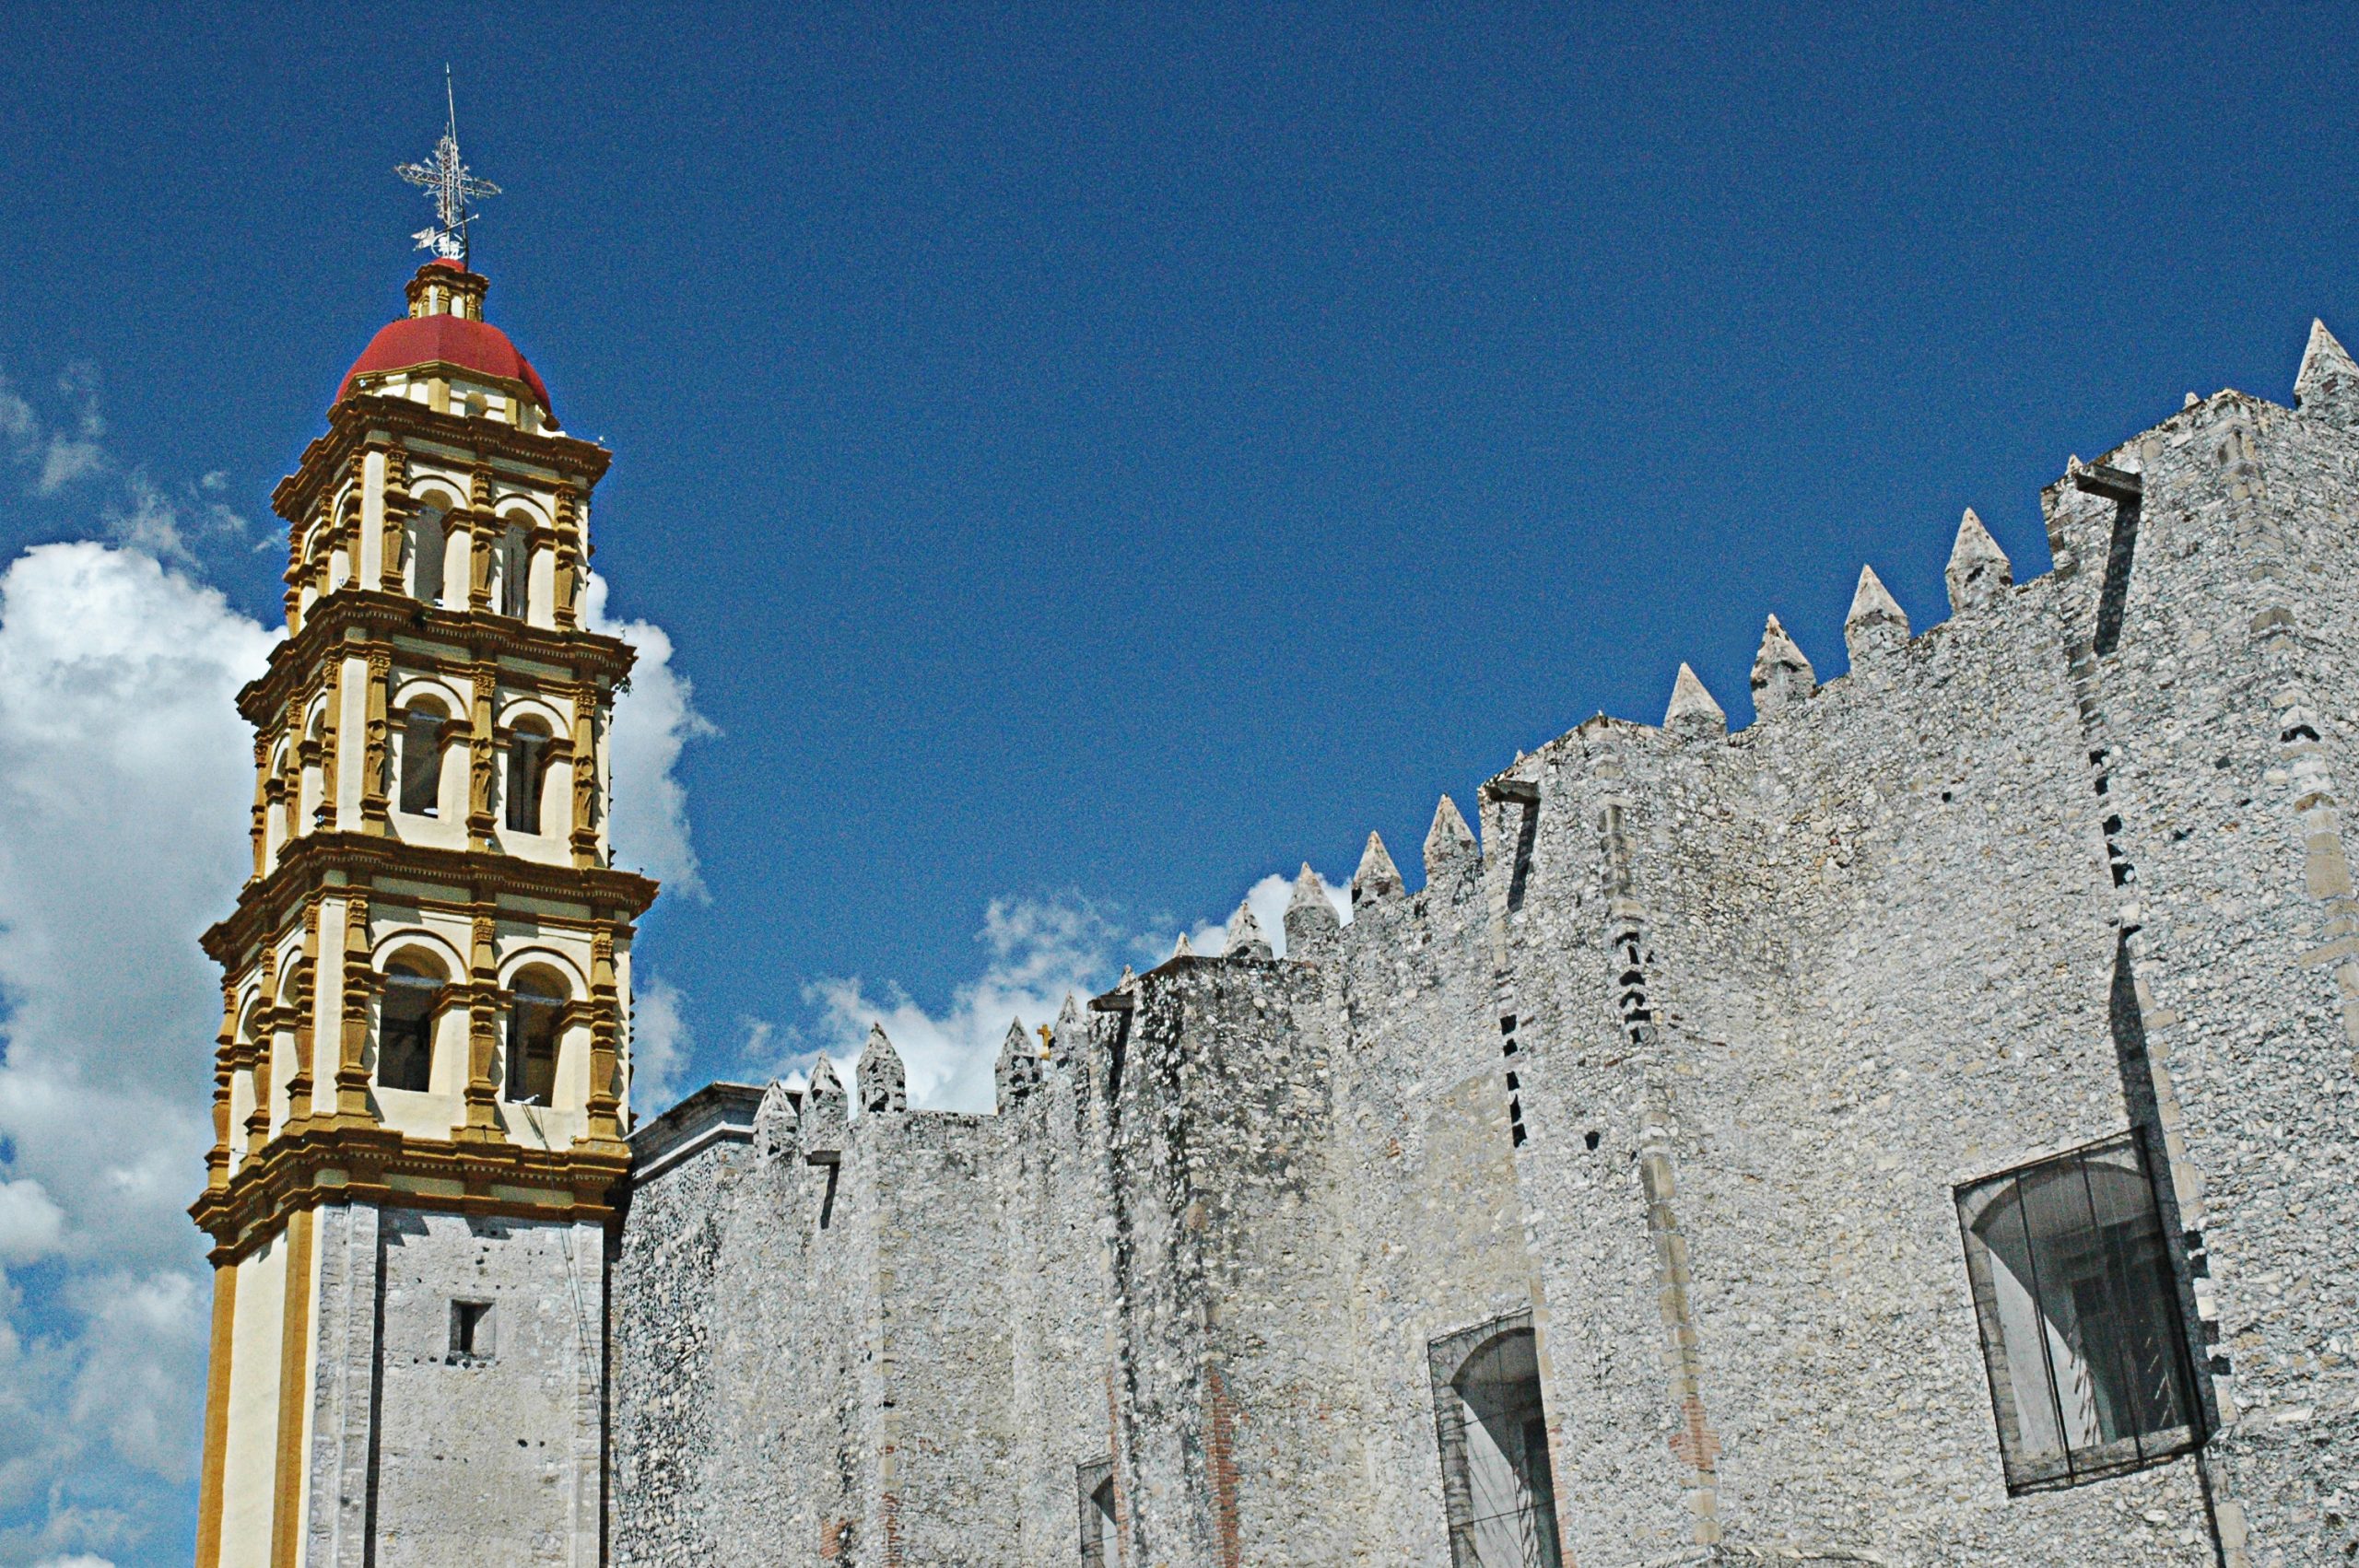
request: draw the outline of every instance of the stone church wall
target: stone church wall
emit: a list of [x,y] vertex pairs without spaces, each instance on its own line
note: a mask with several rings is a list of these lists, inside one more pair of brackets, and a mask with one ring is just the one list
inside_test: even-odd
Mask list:
[[[881,1035],[862,1060],[857,1116],[830,1073],[801,1096],[719,1085],[635,1137],[641,1175],[615,1263],[616,1562],[1074,1563],[1088,1487],[1109,1476],[1120,1519],[1109,1564],[1447,1562],[1464,1480],[1445,1476],[1436,1397],[1460,1345],[1531,1327],[1565,1560],[1598,1567],[1743,1561],[2189,1564],[2316,1562],[2350,1545],[2359,1460],[2359,917],[2340,824],[2359,655],[2359,372],[2318,385],[2297,414],[2230,392],[2191,405],[2043,495],[2056,570],[2022,586],[1970,516],[1951,569],[1954,615],[1917,637],[1872,582],[1847,626],[1851,671],[1824,686],[1775,626],[1755,669],[1756,723],[1739,735],[1689,678],[1660,729],[1599,718],[1514,763],[1476,801],[1485,849],[1445,802],[1414,894],[1373,841],[1340,927],[1314,883],[1299,891],[1281,961],[1240,925],[1229,957],[1179,956],[1003,1054],[996,1117],[906,1112]],[[2107,1480],[2010,1496],[1956,1200],[1962,1185],[2120,1134],[2150,1150],[2210,1446]]]

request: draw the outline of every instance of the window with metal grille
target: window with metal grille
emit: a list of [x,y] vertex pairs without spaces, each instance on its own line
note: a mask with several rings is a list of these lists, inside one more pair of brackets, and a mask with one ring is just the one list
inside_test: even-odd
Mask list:
[[1080,1560],[1086,1568],[1107,1568],[1119,1561],[1115,1539],[1116,1508],[1110,1459],[1081,1463],[1076,1469],[1080,1532]]
[[1561,1559],[1544,1407],[1530,1313],[1525,1309],[1432,1342],[1429,1357],[1453,1568],[1560,1568]]
[[2142,1148],[2136,1137],[2125,1135],[1961,1187],[1956,1197],[2009,1490],[2017,1492],[2071,1485],[2154,1462],[2199,1446],[2203,1437],[2177,1281]]

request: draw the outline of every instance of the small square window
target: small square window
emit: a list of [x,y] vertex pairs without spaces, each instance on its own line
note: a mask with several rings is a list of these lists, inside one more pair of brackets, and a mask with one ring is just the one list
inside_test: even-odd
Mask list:
[[493,1304],[489,1302],[454,1300],[451,1305],[449,1354],[453,1359],[483,1359],[490,1356],[494,1347]]
[[2015,1492],[2056,1488],[2147,1465],[2198,1447],[2203,1437],[2178,1288],[2141,1143],[2128,1135],[1961,1187],[1956,1197],[2009,1490]]

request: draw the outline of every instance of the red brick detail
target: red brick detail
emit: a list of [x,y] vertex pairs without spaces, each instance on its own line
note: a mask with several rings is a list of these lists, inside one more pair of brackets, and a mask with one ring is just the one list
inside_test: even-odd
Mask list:
[[1214,1489],[1215,1525],[1221,1568],[1240,1568],[1242,1558],[1237,1495],[1238,1474],[1233,1457],[1234,1411],[1218,1371],[1206,1372],[1209,1428],[1206,1444],[1208,1463]]
[[1682,1403],[1683,1428],[1668,1438],[1668,1445],[1674,1455],[1701,1472],[1709,1472],[1714,1469],[1720,1451],[1720,1445],[1716,1435],[1708,1428],[1701,1398],[1691,1394]]

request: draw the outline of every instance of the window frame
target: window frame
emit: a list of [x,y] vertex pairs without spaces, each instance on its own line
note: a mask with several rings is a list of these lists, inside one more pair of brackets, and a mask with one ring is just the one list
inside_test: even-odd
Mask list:
[[1487,1521],[1474,1517],[1466,1429],[1469,1402],[1460,1386],[1468,1370],[1508,1340],[1520,1336],[1532,1340],[1534,1360],[1534,1415],[1543,1433],[1540,1455],[1543,1470],[1532,1478],[1544,1482],[1544,1489],[1531,1487],[1529,1507],[1533,1534],[1525,1562],[1543,1568],[1560,1568],[1566,1563],[1553,1470],[1555,1455],[1546,1441],[1546,1388],[1537,1371],[1537,1335],[1532,1310],[1526,1306],[1431,1340],[1427,1348],[1443,1505],[1452,1568],[1488,1568],[1474,1545],[1475,1527]]
[[[2160,1465],[2201,1449],[2211,1436],[2186,1312],[2184,1259],[2162,1221],[2166,1211],[2145,1136],[2134,1129],[2045,1155],[1955,1186],[1954,1191],[1970,1299],[1979,1336],[2001,1461],[2010,1496],[2060,1490]],[[2071,1434],[2056,1351],[2067,1334],[2048,1302],[2068,1310],[2075,1334],[2087,1323],[2110,1321],[2112,1336],[2101,1349],[2083,1339],[2078,1361],[2088,1372],[2083,1420],[2099,1423],[2125,1398],[2142,1405],[2131,1340],[2149,1335],[2145,1373],[2164,1376],[2167,1424],[2138,1424],[2118,1436],[2076,1441]],[[2007,1338],[2007,1308],[1991,1266],[1994,1256],[2037,1324],[2038,1370],[2049,1401],[2042,1418],[2053,1426],[2057,1457],[2033,1453],[2017,1400],[2018,1369]],[[2051,1189],[2069,1204],[2075,1176],[2088,1227],[2081,1234],[2034,1237],[2028,1203]],[[2135,1188],[2107,1182],[2112,1199],[2133,1198],[2142,1211],[2109,1224],[2101,1219],[2093,1167],[2135,1181]],[[2029,1281],[2023,1280],[1985,1233],[2000,1214],[2015,1215]],[[2055,1273],[2069,1246],[2098,1260],[2099,1275],[2087,1280]],[[2084,1310],[2091,1285],[2102,1288],[2106,1316]],[[2115,1384],[2107,1389],[2099,1356],[2110,1365]]]
[[[1119,1517],[1115,1503],[1111,1457],[1078,1463],[1075,1469],[1080,1561],[1084,1568],[1114,1568],[1103,1549],[1107,1538],[1119,1530]],[[1098,1501],[1102,1492],[1107,1501]]]

